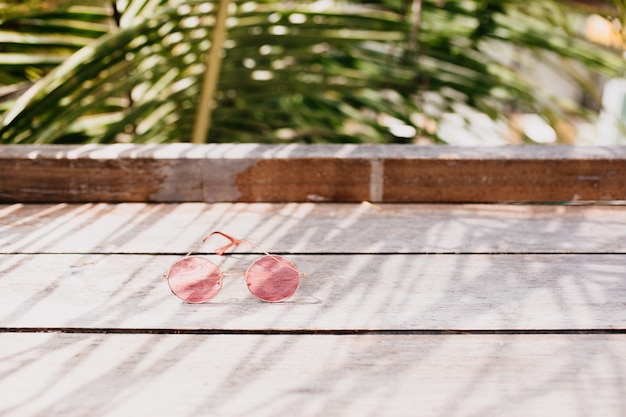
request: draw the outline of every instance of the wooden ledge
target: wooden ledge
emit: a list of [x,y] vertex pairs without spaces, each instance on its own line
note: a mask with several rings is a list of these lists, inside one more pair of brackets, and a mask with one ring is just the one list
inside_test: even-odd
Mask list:
[[309,201],[332,202],[393,202],[446,203],[549,202],[626,201],[626,147],[592,148],[557,146],[494,147],[489,148],[429,147],[405,145],[295,145],[215,144],[207,145],[171,144],[167,145],[47,145],[9,145],[0,147],[0,202],[236,202],[296,202]]

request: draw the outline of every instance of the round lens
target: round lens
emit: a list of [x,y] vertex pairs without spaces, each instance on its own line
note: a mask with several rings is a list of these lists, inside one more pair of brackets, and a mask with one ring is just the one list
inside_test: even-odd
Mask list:
[[167,276],[168,284],[173,294],[182,300],[189,303],[200,303],[208,301],[215,297],[220,291],[222,284],[222,274],[217,266],[212,262],[203,258],[190,256],[183,258],[176,262],[169,270]]
[[290,297],[297,291],[300,281],[300,274],[295,264],[284,257],[271,255],[273,256],[265,256],[255,261],[248,269],[245,275],[247,285],[250,291],[253,295],[261,300],[268,302],[277,302],[282,301]]

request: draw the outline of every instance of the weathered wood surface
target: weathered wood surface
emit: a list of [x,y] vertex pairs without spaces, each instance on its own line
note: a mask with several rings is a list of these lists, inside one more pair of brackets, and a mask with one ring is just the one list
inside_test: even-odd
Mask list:
[[465,203],[607,201],[626,201],[626,147],[596,148],[552,147],[515,147],[485,148],[425,147],[405,145],[197,145],[157,145],[7,146],[0,148],[0,202],[173,202],[197,201],[206,202],[294,202],[317,201],[350,202],[457,202]]
[[623,335],[268,335],[197,335],[1,334],[0,369],[1,415],[26,417],[73,416],[268,416],[392,416],[396,417],[433,416],[588,416],[621,417],[626,409],[624,387],[626,360]]
[[[623,416],[626,409],[624,383],[626,372],[626,206],[338,204],[202,204],[125,204],[0,204],[0,415],[15,416],[205,416],[351,416],[586,415]],[[172,262],[193,247],[208,231],[217,229],[250,239],[267,250],[288,255],[308,275],[294,300],[270,305],[251,298],[241,277],[228,277],[220,294],[212,303],[185,305],[172,295],[161,276]],[[234,255],[221,258],[225,271],[243,271],[260,252],[242,247]],[[200,249],[208,253],[223,242],[218,239]]]
[[[197,203],[175,204],[103,204],[18,204],[0,205],[0,253],[125,253],[148,254],[186,253],[211,230],[223,230],[240,237],[245,237],[269,251],[284,253],[567,253],[626,253],[626,209],[622,206],[468,205],[346,204],[289,203],[285,204],[211,204]],[[210,252],[211,245],[201,248]]]
[[[308,275],[295,297],[288,302],[269,305],[260,303],[249,294],[243,279],[227,276],[223,290],[211,303],[199,305],[184,304],[172,295],[162,275],[178,257],[146,255],[0,255],[0,328],[189,329],[224,330],[310,330],[314,331],[391,330],[551,330],[626,329],[626,256],[620,255],[300,255],[289,257]],[[256,257],[245,255],[230,259],[222,265],[225,271],[244,271]]]

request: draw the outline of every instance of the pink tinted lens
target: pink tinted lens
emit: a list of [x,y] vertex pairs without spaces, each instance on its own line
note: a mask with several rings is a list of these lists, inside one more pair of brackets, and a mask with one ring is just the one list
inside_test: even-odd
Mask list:
[[215,297],[220,291],[222,284],[222,275],[217,266],[207,259],[192,256],[183,258],[178,261],[172,266],[168,272],[168,283],[171,290],[177,297],[186,302],[191,303],[200,303],[205,302]]
[[282,301],[290,297],[297,291],[300,281],[300,274],[294,263],[284,257],[271,255],[273,256],[265,256],[255,261],[248,269],[246,273],[246,282],[251,293],[258,298],[267,302],[277,302]]

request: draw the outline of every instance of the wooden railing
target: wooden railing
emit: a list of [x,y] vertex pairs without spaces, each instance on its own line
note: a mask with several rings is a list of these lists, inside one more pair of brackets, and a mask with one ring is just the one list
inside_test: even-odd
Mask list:
[[407,202],[426,203],[577,202],[626,200],[626,147],[589,148],[557,146],[535,146],[483,148],[429,147],[394,145],[204,145],[173,144],[165,145],[0,146],[0,201],[5,202],[251,202]]

